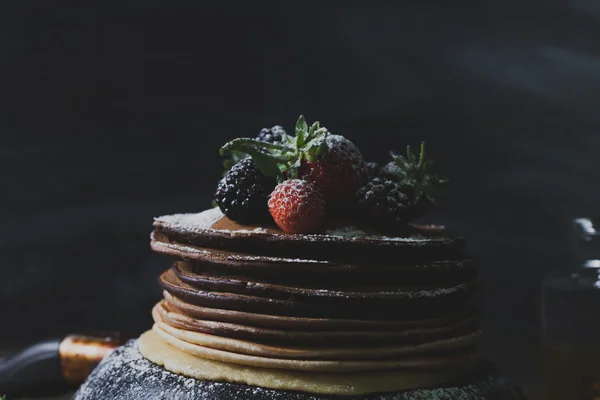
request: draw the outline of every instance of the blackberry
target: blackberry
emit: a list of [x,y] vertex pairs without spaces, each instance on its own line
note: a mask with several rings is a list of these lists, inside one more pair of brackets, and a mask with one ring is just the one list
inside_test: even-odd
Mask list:
[[230,219],[242,223],[257,223],[267,221],[271,217],[268,208],[268,197],[275,187],[276,183],[275,179],[266,176],[260,172],[252,159],[248,157],[241,160],[230,169],[218,183],[215,195],[215,202],[222,212]]
[[381,165],[376,162],[366,162],[365,165],[367,172],[367,176],[369,182],[378,176],[381,170]]
[[384,166],[381,170],[379,176],[384,179],[394,181],[400,183],[405,188],[402,190],[409,198],[409,203],[411,207],[410,214],[410,219],[418,218],[430,211],[435,207],[435,199],[439,195],[441,186],[447,182],[447,179],[440,177],[435,171],[433,160],[426,158],[425,147],[425,143],[421,143],[420,153],[418,158],[409,146],[407,146],[406,156],[391,153],[393,160]]
[[282,143],[283,135],[287,133],[285,131],[280,125],[276,125],[271,128],[263,128],[259,133],[256,139],[264,142],[273,143]]
[[390,180],[382,178],[375,178],[359,189],[356,194],[357,198],[357,206],[358,212],[375,226],[385,231],[390,231],[405,226],[410,218],[410,200],[405,191],[407,188],[403,184]]

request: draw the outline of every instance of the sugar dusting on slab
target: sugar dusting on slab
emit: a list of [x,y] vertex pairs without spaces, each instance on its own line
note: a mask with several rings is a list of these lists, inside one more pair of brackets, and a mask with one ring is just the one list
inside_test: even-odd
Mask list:
[[251,386],[198,380],[172,373],[159,366],[148,361],[137,350],[136,341],[130,341],[128,344],[114,351],[102,361],[76,393],[73,400],[104,400],[108,399],[147,400],[169,400],[173,399],[184,400],[226,400],[233,399],[256,400],[419,400],[479,400],[487,398],[509,399],[516,400],[524,399],[517,391],[502,378],[488,374],[476,382],[444,388],[410,390],[398,393],[361,396],[321,396],[305,393],[274,390]]

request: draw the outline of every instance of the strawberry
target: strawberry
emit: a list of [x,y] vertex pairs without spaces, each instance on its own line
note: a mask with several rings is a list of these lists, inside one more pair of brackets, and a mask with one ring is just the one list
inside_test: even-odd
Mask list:
[[248,138],[238,138],[224,145],[221,150],[222,155],[234,152],[240,152],[250,155],[262,173],[282,181],[286,179],[293,179],[300,178],[312,183],[322,191],[326,201],[334,204],[353,201],[356,190],[366,182],[366,171],[364,159],[356,146],[350,141],[342,136],[330,134],[326,128],[320,126],[319,122],[313,123],[309,128],[303,116],[299,116],[295,129],[296,137],[283,134],[281,143],[267,143]]
[[352,199],[357,189],[361,187],[366,181],[367,177],[364,159],[358,149],[352,142],[340,135],[328,135],[326,141],[328,150],[325,156],[321,159],[315,162],[302,161],[299,171],[299,177],[315,184],[322,192],[328,202],[337,203],[344,202]]
[[314,231],[320,224],[325,217],[326,203],[322,194],[315,185],[304,180],[296,179],[291,179],[283,182],[276,186],[274,190],[271,194],[268,203],[269,210],[276,224],[284,231],[288,233],[306,233]]

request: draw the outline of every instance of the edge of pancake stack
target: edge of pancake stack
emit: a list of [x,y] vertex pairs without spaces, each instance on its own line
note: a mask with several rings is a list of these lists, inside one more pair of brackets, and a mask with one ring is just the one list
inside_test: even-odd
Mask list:
[[[239,224],[224,216],[217,207],[197,214],[179,214],[156,218],[151,238],[152,250],[173,257],[173,266],[160,276],[159,281],[164,290],[164,299],[153,308],[154,328],[141,337],[139,347],[145,357],[175,372],[199,378],[318,393],[353,395],[440,385],[462,376],[474,364],[480,332],[477,313],[469,306],[470,297],[479,284],[480,277],[472,262],[463,252],[464,240],[437,226],[414,226],[406,236],[383,236],[353,221],[331,221],[315,234],[288,234],[274,226]],[[186,360],[187,367],[166,362],[179,359],[176,353]],[[190,366],[190,357],[199,364]],[[168,357],[163,356],[165,350],[173,353]]]
[[473,364],[480,333],[477,314],[468,305],[480,278],[470,259],[463,253],[464,239],[439,226],[409,223],[435,208],[435,199],[444,180],[436,172],[422,142],[418,158],[408,145],[406,155],[391,154],[392,160],[383,166],[366,162],[357,146],[344,136],[332,134],[317,122],[309,126],[301,115],[291,136],[279,126],[263,129],[256,138],[240,137],[225,144],[219,152],[226,157],[227,170],[217,185],[214,198],[216,207],[199,213],[156,217],[150,243],[154,251],[173,257],[173,266],[159,277],[165,298],[153,308],[154,328],[140,337],[139,350],[146,358],[176,373],[204,380],[233,382],[268,388],[337,395],[357,395],[438,386],[464,376]]

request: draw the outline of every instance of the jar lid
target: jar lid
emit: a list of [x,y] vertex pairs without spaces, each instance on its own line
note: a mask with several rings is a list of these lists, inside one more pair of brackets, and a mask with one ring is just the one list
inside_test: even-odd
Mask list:
[[600,217],[595,218],[588,217],[584,218],[577,218],[573,220],[573,236],[575,261],[578,268],[591,269],[600,270]]

